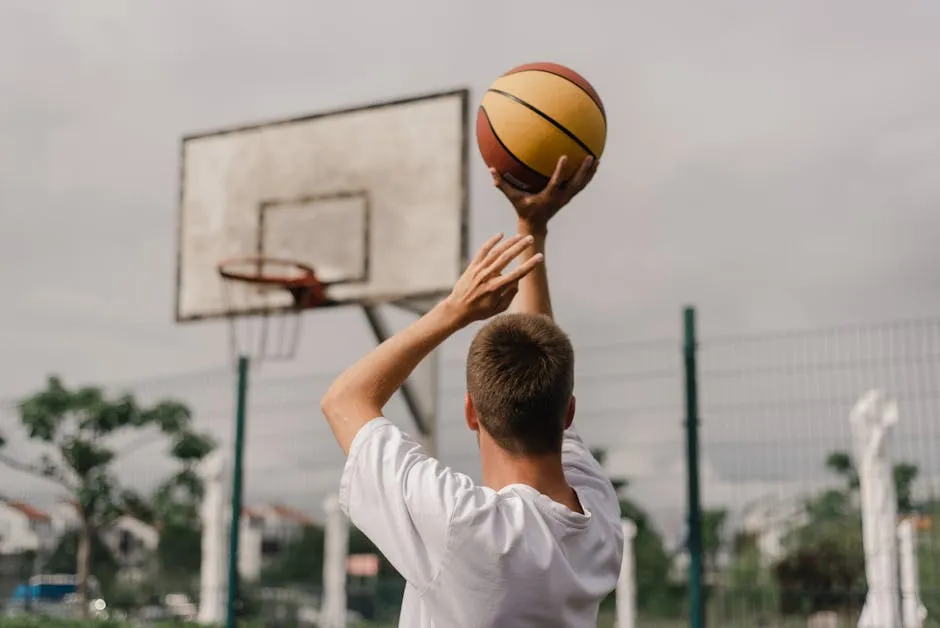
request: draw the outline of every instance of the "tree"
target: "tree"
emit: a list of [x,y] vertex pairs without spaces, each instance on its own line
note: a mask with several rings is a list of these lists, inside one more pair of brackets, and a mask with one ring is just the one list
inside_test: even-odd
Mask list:
[[160,539],[157,552],[161,575],[166,581],[175,582],[193,580],[193,574],[199,574],[201,562],[202,523],[199,510],[204,494],[203,482],[196,470],[197,457],[183,460],[182,468],[157,487],[148,504],[153,523],[160,531]]
[[[916,509],[916,505],[913,500],[913,485],[919,474],[919,468],[916,464],[905,462],[893,464],[892,472],[896,495],[898,512],[902,514],[909,513]],[[833,451],[827,456],[825,464],[828,469],[845,480],[846,486],[846,491],[829,491],[834,494],[837,492],[844,496],[851,496],[860,486],[859,476],[853,460],[847,452],[841,451]]]
[[125,510],[141,504],[142,500],[116,477],[112,466],[120,454],[113,442],[114,436],[154,429],[170,441],[169,454],[186,467],[203,458],[214,446],[210,439],[191,430],[191,412],[184,404],[171,400],[164,400],[147,407],[139,405],[130,393],[110,398],[98,387],[67,388],[57,376],[50,376],[44,389],[23,400],[19,406],[20,422],[30,439],[45,444],[47,451],[34,460],[22,460],[9,455],[2,449],[5,442],[0,438],[0,462],[13,469],[39,476],[57,484],[76,503],[79,525],[77,532],[76,563],[77,596],[84,615],[88,616],[87,589],[93,550],[92,543],[101,528]]
[[[630,483],[623,477],[611,477],[611,481],[619,495],[621,517],[631,520],[636,527],[636,533],[633,541],[635,561],[637,566],[636,575],[637,604],[640,609],[646,611],[654,610],[663,612],[676,611],[679,605],[677,601],[682,592],[670,584],[671,557],[667,551],[662,537],[648,513],[639,504],[624,494]],[[590,451],[603,468],[607,458],[607,451],[602,448],[594,448]]]
[[723,545],[724,528],[728,513],[726,509],[703,509],[701,513],[701,525],[702,549],[706,572],[715,573],[718,567],[717,563],[719,554]]
[[913,485],[919,474],[919,468],[914,464],[902,462],[893,466],[893,478],[895,485],[897,502],[897,506],[899,514],[907,514],[912,512],[917,509],[912,493],[913,489]]
[[[94,572],[96,581],[101,588],[107,587],[115,581],[120,566],[108,547],[102,540],[100,535],[96,534],[91,540],[91,550],[89,554],[92,562],[89,567],[89,573]],[[78,531],[67,531],[59,540],[57,545],[47,559],[45,566],[46,571],[50,573],[68,573],[74,570],[77,562],[79,539]]]
[[298,539],[285,548],[278,557],[263,569],[261,576],[261,582],[262,586],[278,587],[290,585],[320,585],[322,581],[323,569],[325,532],[323,527],[319,525],[306,526]]
[[[844,481],[843,486],[824,490],[806,502],[807,522],[790,534],[788,554],[775,566],[774,571],[780,590],[780,605],[783,613],[805,613],[836,608],[857,608],[864,598],[865,585],[861,519],[857,496],[860,485],[858,472],[850,455],[843,451],[833,451],[825,458],[825,467]],[[893,472],[899,514],[905,514],[915,509],[912,496],[913,484],[918,475],[918,467],[912,463],[902,462],[894,465]]]
[[833,451],[827,457],[825,463],[826,468],[845,480],[848,491],[856,490],[859,486],[859,477],[853,461],[849,454],[843,451]]

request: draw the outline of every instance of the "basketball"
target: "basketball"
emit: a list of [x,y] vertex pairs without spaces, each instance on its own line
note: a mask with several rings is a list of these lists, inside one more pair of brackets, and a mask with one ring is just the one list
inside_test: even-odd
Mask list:
[[575,174],[587,155],[599,159],[604,150],[607,130],[605,110],[600,97],[591,84],[578,73],[562,65],[547,62],[523,65],[510,70],[495,81],[487,91],[478,110],[477,123],[477,137],[479,149],[486,164],[499,172],[508,183],[526,192],[538,192],[547,184],[561,156],[566,155],[568,159],[562,178],[566,181]]

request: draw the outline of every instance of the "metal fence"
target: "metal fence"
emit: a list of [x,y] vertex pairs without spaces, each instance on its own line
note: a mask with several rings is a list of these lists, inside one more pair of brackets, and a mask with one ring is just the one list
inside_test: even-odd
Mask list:
[[852,408],[868,390],[880,390],[898,400],[899,421],[890,437],[889,456],[893,464],[899,516],[912,518],[918,531],[919,587],[933,626],[940,617],[940,548],[936,526],[940,440],[940,318],[914,321],[741,336],[705,337],[698,346],[702,452],[698,473],[702,490],[702,529],[706,608],[711,625],[752,626],[763,620],[772,626],[787,620],[803,620],[815,613],[836,613],[845,625],[855,625],[865,597],[866,585],[856,464],[849,419]]
[[[680,335],[656,341],[595,343],[577,342],[577,427],[621,485],[623,512],[637,523],[636,554],[638,626],[671,628],[704,621],[712,626],[803,625],[812,614],[834,610],[845,625],[854,625],[865,593],[864,557],[848,413],[866,390],[878,388],[898,399],[901,417],[890,442],[901,513],[916,522],[920,594],[929,613],[926,625],[940,625],[940,527],[934,520],[938,514],[940,422],[940,319],[738,336],[710,336],[706,330],[689,345]],[[269,539],[246,587],[244,607],[267,617],[269,625],[290,625],[284,617],[318,597],[322,570],[321,500],[337,486],[343,458],[319,415],[318,400],[336,373],[302,373],[281,364],[253,373],[248,395],[245,467],[245,509],[288,506],[304,533]],[[232,450],[236,383],[234,370],[226,368],[106,386],[110,392],[130,391],[143,403],[174,397],[192,407],[198,428],[214,433],[221,449]],[[463,359],[442,360],[439,408],[439,456],[447,463],[478,478],[476,449],[462,422]],[[173,469],[160,433],[134,433],[116,442],[118,478],[148,496]],[[377,621],[394,622],[403,581],[384,563],[378,579],[350,582],[350,605]],[[33,503],[55,519],[61,494],[46,482],[7,474],[3,498]],[[42,451],[19,430],[16,402],[0,405],[0,428],[9,440],[5,450],[28,458]],[[158,579],[143,597],[112,589],[136,604],[151,603],[167,593],[184,592],[197,596],[199,578],[194,574]],[[695,357],[698,421],[689,423],[686,368],[690,355]],[[689,465],[689,427],[698,427],[698,464]],[[388,412],[391,419],[408,427],[405,408],[396,401]],[[701,510],[690,509],[690,478],[700,487]],[[349,548],[355,553],[374,550],[360,537]],[[611,598],[605,605],[600,625],[612,625]],[[58,547],[48,546],[40,557],[50,560]],[[695,582],[696,564],[701,566],[700,587]]]

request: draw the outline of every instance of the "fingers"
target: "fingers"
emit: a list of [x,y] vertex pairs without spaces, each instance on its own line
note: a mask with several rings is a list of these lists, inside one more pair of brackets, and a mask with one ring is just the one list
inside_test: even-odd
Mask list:
[[486,241],[477,253],[472,262],[472,264],[478,265],[482,264],[492,250],[503,237],[503,233],[497,233]]
[[527,260],[510,272],[496,280],[496,286],[503,286],[507,287],[511,286],[514,293],[518,288],[518,282],[538,265],[544,261],[544,257],[540,252]]
[[508,183],[495,168],[490,168],[490,173],[493,179],[495,187],[501,190],[511,201],[522,197],[524,193]]
[[512,284],[508,285],[498,293],[498,311],[501,312],[507,310],[511,305],[518,292],[518,286],[517,282]]
[[498,275],[508,266],[510,262],[521,254],[533,241],[532,236],[527,236],[517,235],[510,238],[491,250],[484,263],[485,265],[482,271],[483,276],[491,276]]
[[543,191],[544,194],[551,195],[564,187],[564,183],[562,179],[562,175],[568,159],[566,155],[562,155],[558,160],[552,176]]
[[575,193],[585,187],[593,177],[596,171],[598,161],[591,156],[585,158],[571,182],[571,188]]

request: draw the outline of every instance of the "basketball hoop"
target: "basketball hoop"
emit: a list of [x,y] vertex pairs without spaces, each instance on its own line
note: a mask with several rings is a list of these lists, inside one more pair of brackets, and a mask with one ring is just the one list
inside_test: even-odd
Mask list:
[[266,257],[242,257],[225,260],[218,265],[219,274],[223,279],[276,289],[280,288],[290,293],[294,301],[294,306],[299,309],[308,309],[317,307],[327,302],[325,284],[318,280],[312,267],[298,261]]
[[[224,284],[241,283],[261,293],[282,290],[291,295],[292,307],[260,308],[247,313],[260,319],[259,340],[255,343],[253,327],[250,321],[246,323],[248,330],[240,335],[247,336],[247,349],[255,358],[268,359],[288,359],[294,356],[300,335],[300,314],[303,310],[315,308],[329,303],[326,293],[327,284],[319,280],[312,266],[293,260],[265,257],[232,258],[220,262],[217,267]],[[244,343],[240,342],[235,315],[230,315],[230,343],[234,355],[245,353]],[[269,352],[268,325],[275,311],[280,322],[273,347]],[[225,290],[230,307],[237,298],[235,290]],[[238,309],[229,307],[231,312]]]

